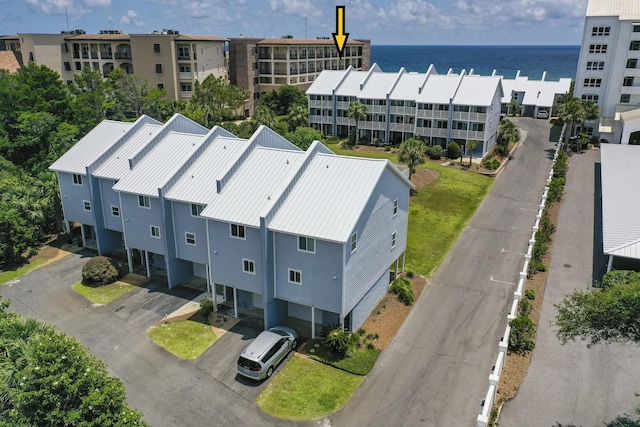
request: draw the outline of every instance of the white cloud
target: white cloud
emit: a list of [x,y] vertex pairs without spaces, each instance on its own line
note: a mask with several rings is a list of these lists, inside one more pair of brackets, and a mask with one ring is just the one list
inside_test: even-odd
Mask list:
[[107,7],[111,6],[111,0],[84,0],[85,5],[89,7],[97,7],[95,6],[102,7]]
[[66,13],[71,16],[79,16],[91,12],[93,7],[107,7],[111,6],[111,0],[25,0],[29,8],[34,11],[46,14],[59,14]]
[[138,15],[135,11],[131,10],[128,10],[127,13],[120,18],[120,22],[126,25],[133,25],[140,26],[144,25],[143,22],[138,19],[137,20]]
[[317,3],[313,3],[309,0],[268,0],[273,12],[280,12],[289,15],[296,15],[304,17],[322,17],[323,13],[318,7]]

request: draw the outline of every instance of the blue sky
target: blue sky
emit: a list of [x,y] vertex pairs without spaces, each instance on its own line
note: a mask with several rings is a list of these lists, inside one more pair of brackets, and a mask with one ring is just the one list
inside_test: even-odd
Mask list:
[[316,0],[37,0],[0,0],[0,34],[9,35],[20,33],[57,33],[67,29],[66,11],[71,29],[83,29],[88,33],[96,33],[103,29],[118,29],[130,34],[145,33],[165,28],[187,33],[213,35],[223,37],[279,37],[287,33],[298,38],[305,38],[305,17],[308,37],[330,36],[335,29],[335,5],[346,5],[346,31],[350,33],[350,38],[370,38],[373,44],[471,45],[578,45],[581,39],[587,0],[350,0],[338,1]]

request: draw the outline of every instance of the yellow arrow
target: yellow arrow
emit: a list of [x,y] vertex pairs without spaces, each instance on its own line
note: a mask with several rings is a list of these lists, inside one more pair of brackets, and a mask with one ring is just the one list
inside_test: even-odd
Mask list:
[[332,33],[336,47],[338,51],[339,57],[342,58],[344,52],[344,48],[348,39],[349,33],[345,33],[345,6],[336,6],[336,32]]

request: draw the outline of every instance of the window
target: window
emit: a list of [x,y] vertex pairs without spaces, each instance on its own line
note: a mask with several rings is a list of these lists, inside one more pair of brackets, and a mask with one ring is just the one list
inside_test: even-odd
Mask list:
[[81,71],[82,67],[81,63],[79,62],[75,62],[75,68],[77,71]]
[[393,216],[395,217],[397,215],[398,209],[398,199],[395,199],[393,203]]
[[288,269],[289,280],[289,284],[290,283],[301,285],[301,278],[302,272],[298,270],[290,269]]
[[586,68],[588,71],[597,70],[599,71],[604,69],[604,61],[588,61],[587,64]]
[[155,67],[155,72],[161,74],[163,72],[162,68],[162,64],[156,64]]
[[82,186],[83,185],[82,180],[82,175],[77,174],[73,174],[73,184]]
[[637,64],[638,60],[636,59],[628,59],[627,61],[626,68],[637,68]]
[[609,36],[610,32],[610,27],[593,27],[592,30],[592,36]]
[[589,48],[589,53],[606,53],[607,51],[607,45],[605,44],[591,44]]
[[633,28],[633,32],[640,32],[640,25],[635,25],[634,23]]
[[188,64],[180,64],[179,67],[179,72],[182,73],[190,73],[191,71],[190,65]]
[[160,236],[160,228],[157,226],[151,225],[150,228],[151,237],[158,238],[159,240]]
[[195,246],[196,244],[196,238],[195,233],[187,232],[185,234],[185,243],[188,245]]
[[154,43],[154,52],[156,53],[160,53],[160,44],[156,43],[155,45]]
[[181,46],[183,47],[178,47],[178,55],[180,59],[184,58],[188,59],[189,57],[189,49],[188,45],[187,47]]
[[634,82],[634,77],[625,77],[623,82],[623,86],[633,86]]
[[65,71],[71,71],[71,67],[70,62],[64,62],[64,65]]
[[635,51],[636,51],[640,50],[640,41],[632,41],[630,44],[630,50]]
[[621,94],[620,99],[620,103],[629,103],[630,101],[630,94]]
[[230,231],[231,237],[237,238],[240,239],[245,239],[245,226],[236,224],[230,224]]
[[192,90],[192,86],[191,84],[183,83],[181,85],[181,91],[186,92],[191,92]]
[[191,216],[200,216],[203,210],[205,209],[206,205],[200,204],[191,204]]
[[356,250],[357,246],[357,233],[353,233],[350,240],[350,245],[351,253],[352,253]]
[[138,197],[138,201],[139,207],[150,208],[150,198],[147,196],[139,195]]
[[157,86],[158,89],[164,89],[164,84],[162,83],[158,83]]
[[116,217],[120,217],[119,206],[117,206],[111,205],[111,212],[112,216]]
[[90,212],[91,210],[91,203],[89,201],[83,200],[84,210]]
[[396,246],[396,239],[397,233],[398,232],[394,231],[391,236],[391,249],[394,249]]
[[599,96],[600,95],[590,94],[583,94],[582,96],[582,100],[585,101],[589,101],[598,102]]
[[586,78],[588,79],[584,79],[584,87],[600,87],[601,85],[601,79],[597,78]]
[[298,239],[298,250],[305,252],[314,253],[315,253],[315,239],[307,237],[299,236]]
[[244,259],[242,260],[243,264],[243,272],[251,274],[255,274],[255,262],[252,260]]

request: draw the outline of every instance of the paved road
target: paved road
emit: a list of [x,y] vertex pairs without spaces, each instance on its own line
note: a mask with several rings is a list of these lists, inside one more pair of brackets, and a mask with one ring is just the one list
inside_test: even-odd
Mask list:
[[594,255],[594,240],[598,242],[600,209],[599,192],[594,198],[595,166],[600,159],[599,151],[593,150],[579,155],[574,155],[570,161],[565,197],[561,207],[545,294],[538,329],[537,343],[528,372],[523,384],[515,397],[504,406],[499,422],[502,427],[581,426],[612,425],[616,418],[634,414],[634,410],[640,403],[634,394],[640,391],[640,348],[636,345],[598,345],[589,349],[584,342],[572,342],[563,346],[557,339],[550,323],[556,314],[554,306],[575,289],[590,289],[593,277],[600,278],[604,272],[606,259],[600,254]]
[[125,384],[129,405],[145,413],[144,419],[154,427],[171,426],[200,426],[204,425],[245,426],[250,425],[271,426],[294,425],[264,414],[253,401],[267,383],[256,384],[236,377],[235,364],[237,356],[257,332],[238,324],[196,361],[181,361],[146,338],[146,329],[195,296],[199,292],[180,287],[167,291],[159,284],[151,282],[106,306],[96,307],[71,289],[71,285],[79,280],[82,265],[95,253],[83,252],[67,257],[45,268],[40,269],[20,278],[19,283],[0,288],[3,297],[11,299],[10,309],[24,315],[36,317],[79,339],[95,355],[106,363],[111,374],[121,378]]
[[497,355],[498,343],[506,325],[506,316],[512,303],[515,286],[523,261],[521,253],[525,252],[548,171],[550,167],[553,145],[550,141],[550,126],[545,120],[520,119],[519,123],[527,132],[527,138],[518,150],[456,243],[454,247],[413,309],[410,316],[389,347],[381,355],[372,371],[349,404],[331,419],[332,426],[473,426],[488,386],[488,375]]

